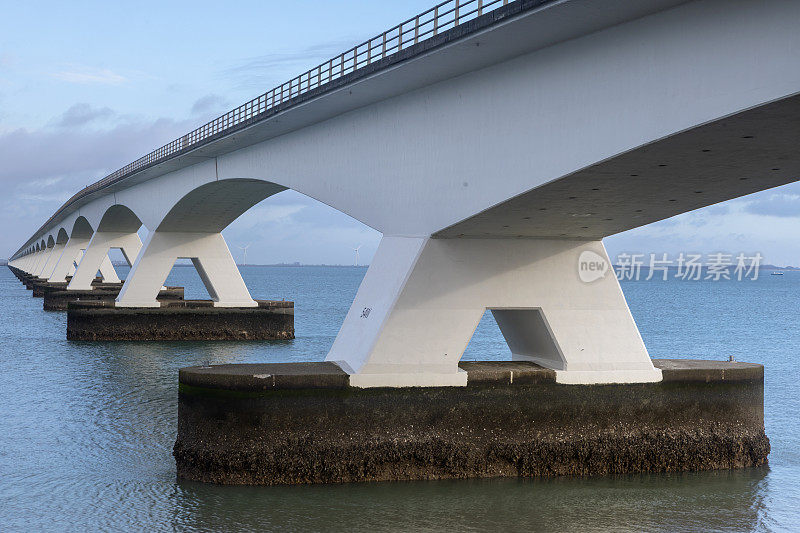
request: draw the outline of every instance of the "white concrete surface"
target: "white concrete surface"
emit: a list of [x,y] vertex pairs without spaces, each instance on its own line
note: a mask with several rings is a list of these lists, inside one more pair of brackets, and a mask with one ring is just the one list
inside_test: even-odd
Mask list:
[[591,283],[582,282],[578,274],[580,252],[590,250],[610,264],[601,242],[587,242],[528,239],[436,239],[397,237],[384,237],[327,359],[339,363],[356,374],[350,379],[353,386],[388,386],[387,376],[393,376],[391,386],[412,386],[430,383],[464,385],[457,365],[485,310],[493,311],[515,359],[532,361],[557,370],[557,381],[568,383],[607,383],[661,380],[660,370],[654,369],[613,272]]
[[105,283],[119,283],[119,279],[108,256],[109,251],[114,248],[121,250],[125,258],[130,262],[137,257],[142,247],[142,242],[137,233],[126,233],[102,231],[98,230],[94,234],[79,263],[75,273],[67,286],[67,290],[93,290],[92,284],[98,271],[102,274]]
[[149,234],[142,253],[138,256],[116,301],[117,307],[160,307],[156,298],[176,260],[180,258],[189,258],[193,263],[216,307],[254,307],[258,305],[250,296],[226,243],[220,233],[195,233],[154,231]]
[[53,253],[53,247],[45,247],[44,251],[40,252],[40,258],[33,272],[33,275],[40,277],[48,262],[51,258]]
[[60,243],[56,242],[53,246],[50,256],[42,269],[40,276],[43,279],[49,280],[65,248],[65,244]]
[[90,237],[73,236],[66,244],[48,280],[52,282],[65,282],[67,276],[73,275],[75,270],[75,262],[80,260],[82,256],[82,250],[87,247],[91,239]]

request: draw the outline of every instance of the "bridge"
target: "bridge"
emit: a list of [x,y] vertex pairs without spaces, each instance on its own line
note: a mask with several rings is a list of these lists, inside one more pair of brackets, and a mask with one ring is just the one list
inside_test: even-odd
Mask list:
[[[191,258],[216,306],[235,308],[255,306],[220,231],[256,203],[290,188],[347,214],[384,234],[381,243],[326,359],[348,373],[351,386],[465,386],[468,378],[458,363],[483,313],[491,309],[516,361],[531,361],[554,371],[560,384],[660,382],[663,372],[653,365],[614,275],[585,284],[578,276],[579,256],[587,251],[608,264],[602,238],[715,203],[795,181],[800,175],[800,31],[800,3],[792,0],[645,0],[450,0],[347,51],[118,170],[70,198],[13,254],[9,265],[54,283],[69,280],[68,290],[89,290],[98,269],[107,280],[116,280],[107,252],[120,248],[132,267],[114,305],[120,308],[159,307],[156,298],[177,258]],[[143,243],[137,234],[142,225],[149,231]]]

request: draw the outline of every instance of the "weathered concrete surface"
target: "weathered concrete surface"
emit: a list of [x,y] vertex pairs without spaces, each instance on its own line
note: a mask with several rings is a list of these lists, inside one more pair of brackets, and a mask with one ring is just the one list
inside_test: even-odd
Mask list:
[[237,308],[213,307],[212,301],[184,300],[161,301],[161,308],[136,308],[114,307],[114,301],[90,301],[70,302],[67,311],[67,340],[105,340],[109,341],[130,340],[273,340],[294,338],[294,303],[289,301],[274,301],[258,300],[259,307]]
[[[70,302],[101,301],[113,302],[120,292],[121,287],[112,285],[119,285],[117,284],[99,284],[93,290],[83,291],[68,291],[65,287],[50,287],[44,292],[43,299],[43,309],[47,311],[66,311]],[[168,301],[175,300],[180,301],[184,299],[184,287],[166,287],[166,289],[159,292],[157,299],[160,301]]]
[[179,478],[225,484],[283,484],[510,476],[592,475],[739,468],[766,464],[770,447],[763,426],[763,366],[754,364],[707,361],[655,360],[654,364],[665,372],[662,383],[615,385],[564,385],[555,383],[554,372],[531,363],[505,362],[464,362],[459,366],[468,372],[468,387],[355,389],[349,386],[349,376],[332,363],[229,365],[185,368],[180,371],[179,424],[174,453]]
[[[70,281],[62,282],[51,282],[37,277],[32,283],[33,297],[44,297],[48,292],[55,291],[66,290],[66,289]],[[108,283],[104,282],[102,277],[96,277],[91,283],[92,287],[99,289],[103,289],[120,291],[124,283],[124,281],[116,283]]]
[[25,274],[22,279],[23,284],[25,285],[27,290],[33,290],[35,284],[45,282],[40,278],[29,274]]
[[9,265],[7,265],[7,266],[19,281],[24,281],[24,279],[25,273],[21,270],[13,266]]

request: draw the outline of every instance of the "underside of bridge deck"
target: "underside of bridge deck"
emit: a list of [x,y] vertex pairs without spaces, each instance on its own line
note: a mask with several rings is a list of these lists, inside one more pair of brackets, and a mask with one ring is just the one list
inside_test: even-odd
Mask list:
[[632,150],[542,185],[435,233],[436,238],[526,237],[595,240],[709,205],[800,180],[800,94],[728,116]]

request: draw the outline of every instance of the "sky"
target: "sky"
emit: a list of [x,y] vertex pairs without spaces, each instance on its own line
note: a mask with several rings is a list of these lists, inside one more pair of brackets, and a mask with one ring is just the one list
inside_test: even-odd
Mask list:
[[[432,6],[434,0],[321,0],[209,2],[195,1],[87,2],[23,2],[0,0],[0,188],[0,257],[11,255],[67,198],[80,189],[150,151],[362,41]],[[800,265],[800,185],[792,184],[688,213],[607,238],[605,242],[612,260],[620,253],[761,253],[767,263]],[[369,263],[381,238],[379,233],[353,219],[300,194],[288,190],[253,207],[223,232],[236,259],[242,261],[242,246],[248,245],[247,263],[353,264],[356,246],[362,263]]]

